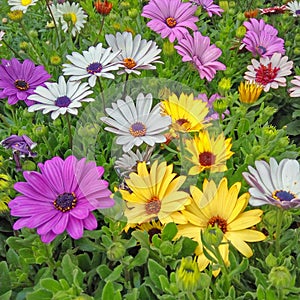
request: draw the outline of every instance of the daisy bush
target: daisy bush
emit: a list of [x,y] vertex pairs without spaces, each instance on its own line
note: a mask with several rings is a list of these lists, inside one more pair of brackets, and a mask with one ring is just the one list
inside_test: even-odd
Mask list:
[[71,0],[0,0],[0,299],[34,300],[39,299],[152,300],[203,299],[299,299],[300,290],[300,75],[300,2],[287,0],[277,1],[251,0],[240,1],[214,0]]

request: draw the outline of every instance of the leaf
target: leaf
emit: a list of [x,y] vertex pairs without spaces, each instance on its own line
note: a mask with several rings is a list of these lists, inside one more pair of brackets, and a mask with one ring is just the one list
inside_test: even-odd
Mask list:
[[141,248],[138,253],[134,258],[130,264],[129,263],[128,270],[134,269],[132,268],[139,266],[140,266],[146,263],[149,255],[149,250],[146,248]]
[[4,294],[1,294],[0,292],[0,299],[3,300],[10,300],[11,298],[12,291],[10,290],[8,291]]
[[99,275],[102,280],[103,280],[109,276],[112,271],[107,265],[99,265],[96,269],[96,271]]
[[176,235],[178,231],[177,227],[175,223],[168,223],[164,228],[162,232],[161,237],[163,241],[172,241],[173,239]]
[[[5,261],[1,261],[3,262],[0,262],[0,295],[3,295],[9,291],[11,290],[11,283],[9,274],[9,270],[6,262]],[[0,297],[0,299],[2,299],[1,296]]]
[[40,281],[40,283],[41,287],[45,288],[47,290],[51,291],[55,293],[56,292],[61,291],[62,287],[61,287],[60,283],[55,280],[51,278],[45,278]]
[[53,295],[52,294],[52,293],[48,291],[43,289],[40,289],[36,291],[28,294],[26,296],[26,300],[51,300]]
[[110,275],[103,279],[107,282],[110,281],[112,281],[112,282],[117,280],[118,279],[119,279],[123,269],[123,265],[120,265],[116,267],[110,274]]
[[147,232],[145,231],[135,231],[130,234],[140,243],[141,247],[150,249],[149,239],[149,236]]
[[148,264],[149,275],[151,280],[152,280],[155,285],[161,289],[161,283],[160,285],[159,275],[163,275],[167,277],[167,272],[164,267],[163,267],[158,263],[152,259],[149,259]]
[[102,297],[101,295],[102,300],[109,300],[107,299],[119,300],[119,299],[121,300],[121,295],[119,291],[115,291],[115,289],[113,283],[110,281],[108,281],[105,285],[102,292]]

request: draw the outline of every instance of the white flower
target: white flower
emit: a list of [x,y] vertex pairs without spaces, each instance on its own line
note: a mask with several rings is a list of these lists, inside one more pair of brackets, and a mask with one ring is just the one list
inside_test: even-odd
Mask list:
[[28,7],[31,6],[35,5],[38,0],[8,0],[8,5],[12,6],[11,10],[20,10],[24,12],[22,13],[26,13]]
[[[1,30],[0,33],[0,42],[2,40],[4,35],[5,35],[5,32]],[[0,44],[0,48],[2,46],[1,42]]]
[[114,70],[118,70],[121,64],[117,62],[112,62],[117,56],[120,52],[111,53],[111,48],[106,49],[102,48],[102,43],[100,43],[95,47],[93,46],[89,47],[88,51],[83,51],[83,56],[77,52],[73,52],[72,55],[66,55],[67,59],[72,63],[70,64],[63,64],[64,69],[63,70],[63,75],[71,75],[70,80],[80,80],[88,77],[89,86],[94,87],[96,82],[97,77],[103,77],[107,78],[114,79],[114,75],[110,72]]
[[116,143],[123,146],[123,151],[127,152],[135,146],[139,146],[144,142],[152,147],[156,143],[162,143],[166,141],[165,137],[162,133],[168,129],[171,123],[171,119],[170,116],[162,116],[161,113],[160,102],[151,111],[152,101],[152,95],[148,93],[145,97],[141,92],[137,97],[136,106],[131,97],[127,96],[125,100],[117,100],[117,103],[112,103],[112,109],[107,107],[106,112],[109,117],[102,117],[101,120],[112,127],[105,127],[105,130],[115,133],[120,136],[116,139]]
[[290,97],[300,97],[300,76],[295,76],[293,80],[291,80],[291,82],[294,86],[292,88],[291,87],[289,91],[290,93]]
[[300,17],[300,2],[298,1],[294,1],[287,3],[287,4],[286,8],[292,12],[294,17]]
[[157,59],[160,59],[159,53],[162,51],[158,47],[155,42],[142,39],[140,34],[136,35],[134,40],[130,32],[123,32],[122,35],[119,31],[115,36],[111,34],[107,34],[105,37],[108,44],[112,49],[113,53],[120,50],[123,51],[118,55],[117,59],[123,63],[122,67],[125,69],[118,71],[118,74],[129,73],[127,74],[134,73],[138,75],[141,73],[137,70],[144,70],[155,69],[157,68],[151,64],[154,63],[163,63]]
[[70,4],[69,2],[64,2],[63,4],[51,5],[50,7],[52,11],[54,18],[57,23],[61,22],[63,31],[66,32],[68,31],[70,24],[72,29],[71,33],[74,37],[78,31],[78,34],[84,26],[85,25],[87,16],[79,5],[78,3],[74,3]]
[[254,82],[260,85],[264,86],[264,91],[268,92],[270,88],[276,89],[280,86],[286,86],[286,80],[285,76],[289,75],[291,74],[291,70],[293,66],[293,61],[289,61],[287,56],[282,57],[280,53],[274,53],[271,58],[267,57],[261,57],[259,62],[255,59],[251,60],[252,64],[247,67],[248,71],[245,74],[244,78],[249,81]]
[[77,108],[81,107],[81,102],[91,102],[95,100],[92,98],[88,98],[86,97],[94,92],[89,89],[88,83],[83,83],[71,81],[66,82],[64,77],[60,75],[58,83],[45,82],[46,87],[39,86],[35,90],[35,94],[30,95],[28,99],[38,102],[37,104],[34,104],[28,108],[28,111],[31,112],[39,110],[42,110],[44,114],[51,112],[51,117],[54,121],[60,114],[64,114],[67,112],[71,114],[77,115]]

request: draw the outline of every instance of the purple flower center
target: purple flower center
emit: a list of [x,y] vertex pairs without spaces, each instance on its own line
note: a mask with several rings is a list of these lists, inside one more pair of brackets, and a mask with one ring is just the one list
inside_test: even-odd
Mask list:
[[145,136],[146,132],[146,127],[143,123],[139,122],[135,122],[137,123],[132,124],[129,130],[131,135],[135,137]]
[[15,87],[21,91],[27,91],[29,88],[29,84],[24,80],[17,79],[14,83]]
[[91,74],[100,73],[101,72],[103,68],[102,64],[95,62],[96,63],[91,63],[86,69],[89,74]]
[[65,193],[58,195],[58,196],[54,202],[53,202],[56,209],[60,210],[61,212],[65,212],[69,211],[75,207],[77,203],[77,199],[75,193],[71,192],[73,193]]
[[300,15],[300,10],[296,10],[295,13],[296,15]]
[[267,52],[266,48],[262,46],[258,46],[257,49],[258,54],[261,55],[265,54]]
[[55,105],[59,107],[68,107],[71,102],[70,98],[69,98],[66,96],[61,96],[63,97],[58,97],[56,101],[55,100]]
[[291,192],[283,190],[277,190],[273,192],[272,196],[275,200],[282,201],[290,201],[298,196],[296,196],[296,195]]

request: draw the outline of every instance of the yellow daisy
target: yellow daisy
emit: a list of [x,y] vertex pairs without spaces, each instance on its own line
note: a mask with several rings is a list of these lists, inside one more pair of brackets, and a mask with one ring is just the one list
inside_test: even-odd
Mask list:
[[239,87],[238,88],[239,94],[239,98],[242,103],[251,104],[255,103],[257,101],[261,94],[263,90],[263,87],[255,83],[248,82],[242,83],[244,82],[241,82]]
[[227,170],[226,162],[234,153],[230,150],[232,145],[231,142],[231,138],[226,139],[222,133],[215,138],[210,136],[207,131],[201,131],[198,136],[196,136],[191,140],[185,140],[187,150],[192,156],[188,159],[195,165],[189,169],[189,175],[195,175],[207,169],[211,172],[222,172]]
[[156,234],[161,234],[164,227],[164,225],[159,221],[151,220],[150,222],[144,223],[136,226],[136,230],[145,231],[148,233],[149,237],[150,244],[152,241],[152,237]]
[[126,202],[126,208],[124,213],[127,218],[128,223],[135,223],[140,224],[157,218],[164,224],[169,222],[173,222],[173,216],[179,215],[181,214],[178,211],[184,208],[184,205],[188,204],[188,193],[178,190],[182,185],[187,177],[183,176],[179,176],[175,178],[176,173],[172,173],[173,169],[173,164],[167,166],[166,162],[159,163],[156,160],[151,167],[150,172],[148,170],[145,162],[138,163],[137,169],[137,173],[133,172],[129,174],[129,179],[124,179],[130,191],[124,190],[120,190],[122,197]]
[[162,108],[163,114],[168,115],[172,118],[172,128],[176,131],[185,132],[189,132],[198,131],[206,127],[210,124],[205,123],[205,118],[209,111],[209,109],[206,102],[200,101],[194,101],[194,95],[192,94],[189,95],[182,93],[179,98],[173,93],[167,100],[162,101]]
[[[227,183],[227,179],[223,178],[218,186],[212,181],[205,180],[203,186],[203,192],[195,186],[190,187],[191,199],[191,204],[187,206],[182,212],[188,221],[187,224],[178,225],[178,230],[177,237],[186,236],[198,242],[198,246],[195,251],[199,268],[201,271],[206,268],[209,263],[213,263],[204,255],[200,234],[209,226],[213,226],[217,225],[223,232],[223,237],[222,244],[218,247],[225,263],[229,266],[229,243],[235,247],[240,253],[247,257],[251,257],[253,253],[247,242],[255,242],[265,240],[265,235],[257,230],[248,229],[260,222],[263,211],[259,209],[255,209],[244,212],[249,200],[249,194],[245,193],[239,197],[238,196],[241,186],[240,182],[236,183],[228,189]],[[220,271],[218,270],[214,272],[215,277]]]

